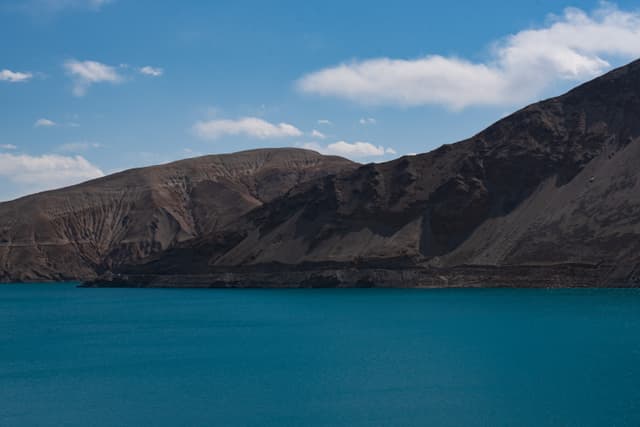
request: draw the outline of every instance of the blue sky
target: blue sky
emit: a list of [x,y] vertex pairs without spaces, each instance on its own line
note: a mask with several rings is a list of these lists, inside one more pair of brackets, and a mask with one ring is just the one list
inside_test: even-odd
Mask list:
[[640,9],[631,0],[606,3],[595,1],[461,1],[453,2],[399,1],[196,1],[164,2],[141,0],[3,0],[0,9],[0,200],[78,182],[119,170],[205,154],[237,151],[256,147],[297,146],[347,156],[362,162],[383,161],[402,155],[426,151],[468,137],[508,113],[531,102],[560,93],[607,70],[640,57]]

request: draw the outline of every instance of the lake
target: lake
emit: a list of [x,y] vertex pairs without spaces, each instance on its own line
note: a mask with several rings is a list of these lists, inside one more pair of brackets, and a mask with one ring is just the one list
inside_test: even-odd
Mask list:
[[640,290],[362,290],[228,290],[82,289],[70,284],[0,285],[0,424],[4,426],[530,426],[640,426]]

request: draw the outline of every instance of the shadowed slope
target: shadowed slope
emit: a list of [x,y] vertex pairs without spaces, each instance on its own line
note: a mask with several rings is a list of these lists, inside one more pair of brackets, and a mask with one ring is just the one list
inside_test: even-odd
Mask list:
[[560,96],[529,106],[500,121],[470,139],[418,156],[406,157],[382,164],[373,164],[301,184],[285,196],[252,211],[224,229],[178,247],[140,267],[120,270],[125,273],[166,274],[214,273],[242,265],[286,271],[311,265],[337,270],[360,265],[399,270],[410,267],[447,268],[472,264],[490,266],[575,264],[616,266],[607,280],[634,280],[640,234],[640,62],[634,62]]
[[296,149],[269,149],[195,158],[153,167],[130,170],[68,188],[38,194],[0,204],[0,280],[33,280],[86,279],[122,263],[131,263],[185,241],[220,229],[247,212],[283,194],[304,181],[355,167],[354,163],[342,158],[325,156],[311,151]]

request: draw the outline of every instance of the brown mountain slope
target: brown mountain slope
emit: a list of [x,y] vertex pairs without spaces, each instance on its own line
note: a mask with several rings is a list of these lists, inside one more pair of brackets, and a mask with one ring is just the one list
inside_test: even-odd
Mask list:
[[283,194],[302,182],[355,167],[354,163],[342,158],[325,156],[308,150],[292,149],[268,149],[190,159],[159,166],[131,170],[68,188],[38,194],[0,204],[0,281],[29,280],[87,279],[122,263],[131,263],[185,241],[218,230],[247,212]]
[[[354,282],[412,286],[445,283],[468,286],[487,279],[493,285],[525,275],[536,277],[528,285],[545,286],[576,278],[574,285],[597,285],[635,281],[640,242],[640,62],[634,62],[560,96],[526,107],[469,139],[419,156],[401,158],[384,164],[371,165],[302,184],[288,194],[252,211],[224,229],[178,247],[142,266],[120,269],[134,281],[144,280],[147,284],[260,285],[260,281],[278,285],[323,278],[325,284],[350,285]],[[209,274],[208,278],[186,277],[195,274]],[[434,274],[442,279],[434,283]]]

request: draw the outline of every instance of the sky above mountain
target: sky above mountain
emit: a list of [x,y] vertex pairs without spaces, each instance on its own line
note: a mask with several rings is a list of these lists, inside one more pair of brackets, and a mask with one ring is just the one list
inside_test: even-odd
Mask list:
[[541,0],[522,3],[495,0],[446,2],[410,1],[381,2],[369,1],[198,1],[162,2],[143,0],[6,0],[0,3],[0,189],[0,201],[37,191],[72,184],[124,169],[196,156],[263,147],[304,147],[365,162],[388,160],[397,156],[426,151],[468,137],[512,111],[527,104],[557,94],[640,56],[640,7],[633,1],[606,2]]

